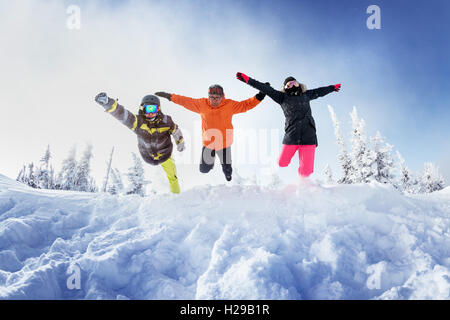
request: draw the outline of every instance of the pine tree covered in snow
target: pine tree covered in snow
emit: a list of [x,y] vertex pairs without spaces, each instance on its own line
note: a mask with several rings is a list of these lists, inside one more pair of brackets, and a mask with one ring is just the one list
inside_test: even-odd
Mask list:
[[38,184],[36,182],[36,177],[35,166],[33,162],[32,162],[27,165],[23,165],[23,167],[19,173],[16,179],[16,180],[29,186],[33,188],[38,188]]
[[52,185],[54,185],[54,177],[52,174],[53,171],[50,164],[50,160],[51,156],[50,149],[49,145],[48,145],[44,155],[43,156],[40,160],[40,166],[37,170],[36,178],[36,182],[39,187],[39,188],[46,189],[51,189]]
[[38,185],[36,180],[35,171],[35,167],[33,162],[31,162],[28,166],[28,173],[26,176],[26,180],[28,185],[34,188],[38,188]]
[[376,181],[386,184],[392,184],[394,179],[394,173],[393,175],[394,165],[394,161],[391,154],[393,146],[385,142],[379,131],[377,131],[376,136],[371,138],[372,145],[374,149],[375,155],[375,173],[374,177]]
[[334,181],[333,179],[331,167],[330,168],[329,164],[326,164],[324,171],[325,179],[326,179],[326,183],[330,184],[334,183]]
[[110,154],[109,160],[107,164],[107,170],[102,189],[103,192],[106,192],[108,184],[111,171],[112,160],[114,151],[114,147],[113,147]]
[[145,187],[149,182],[145,180],[144,171],[143,165],[141,159],[133,151],[132,155],[133,159],[133,165],[128,170],[127,177],[130,183],[128,189],[127,194],[137,194],[141,196],[146,196]]
[[365,122],[363,119],[359,119],[356,108],[355,106],[350,114],[352,121],[352,135],[351,139],[352,145],[351,161],[352,161],[353,172],[351,172],[351,181],[354,183],[369,183],[375,174],[374,167],[376,155],[368,146],[365,131]]
[[420,182],[420,193],[429,193],[441,190],[445,187],[445,183],[443,178],[439,172],[437,167],[431,163],[424,163],[424,170]]
[[63,161],[61,170],[58,175],[56,183],[56,189],[67,190],[75,190],[75,184],[77,169],[77,162],[75,158],[76,156],[76,147],[74,146],[70,151],[68,157]]
[[94,180],[90,175],[90,161],[93,156],[92,151],[92,145],[88,144],[80,160],[76,169],[76,174],[74,184],[74,190],[88,192],[93,192],[97,191]]
[[17,181],[27,184],[26,181],[26,167],[24,164],[23,167],[20,171],[16,179],[16,181]]
[[341,165],[343,172],[343,177],[337,182],[347,184],[352,183],[351,177],[351,173],[354,170],[352,164],[351,160],[346,150],[345,141],[341,132],[340,128],[340,124],[335,113],[333,108],[328,105],[328,109],[330,113],[334,128],[334,131],[339,149],[338,159]]
[[122,178],[120,171],[116,168],[117,169],[111,169],[110,176],[111,174],[111,179],[109,183],[108,184],[107,192],[114,195],[116,194],[120,194],[123,192],[124,186]]
[[412,194],[417,193],[419,192],[418,187],[418,182],[416,178],[415,178],[413,174],[407,166],[405,161],[399,151],[396,151],[397,156],[399,160],[399,170],[400,174],[398,179],[397,180],[394,184],[395,187],[401,191],[405,193],[409,193]]

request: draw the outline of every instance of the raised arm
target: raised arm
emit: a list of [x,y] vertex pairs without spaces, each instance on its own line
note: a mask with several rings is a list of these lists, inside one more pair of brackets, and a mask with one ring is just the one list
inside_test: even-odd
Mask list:
[[276,102],[280,105],[283,101],[284,95],[281,91],[276,90],[269,85],[258,81],[245,75],[245,74],[238,72],[236,75],[237,79],[238,79],[257,89],[266,94]]
[[202,99],[196,99],[179,95],[166,93],[167,92],[156,92],[155,95],[166,98],[170,101],[180,105],[191,111],[198,113],[200,113],[200,105],[199,101]]
[[305,93],[309,98],[311,100],[324,96],[334,91],[339,91],[341,86],[341,84],[335,84],[337,85],[332,85],[324,87],[320,87],[315,89],[309,90],[308,89]]
[[113,116],[123,124],[133,131],[135,131],[138,123],[137,116],[125,108],[121,105],[115,100],[107,96],[107,94],[102,92],[95,97],[95,101],[99,104],[104,107],[105,111],[109,113]]
[[254,108],[255,107],[264,99],[265,95],[265,94],[261,92],[256,95],[248,99],[238,102],[237,100],[232,106],[233,110],[233,114],[242,113],[246,112]]

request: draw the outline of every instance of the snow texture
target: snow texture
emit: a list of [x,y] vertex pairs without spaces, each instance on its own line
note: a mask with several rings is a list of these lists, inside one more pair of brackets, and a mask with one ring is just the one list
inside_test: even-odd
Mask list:
[[90,193],[32,189],[0,174],[0,299],[450,299],[450,187],[430,194],[416,195],[403,195],[390,186],[377,183],[350,185],[328,185],[312,182],[273,188],[243,185],[227,185],[196,187],[179,195],[166,194],[143,197],[136,195],[116,196],[105,193]]

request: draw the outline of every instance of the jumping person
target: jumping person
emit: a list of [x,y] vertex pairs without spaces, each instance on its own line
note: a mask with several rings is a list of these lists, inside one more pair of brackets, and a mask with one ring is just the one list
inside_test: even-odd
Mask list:
[[310,101],[319,97],[324,96],[334,91],[340,91],[341,84],[332,85],[311,90],[307,90],[305,85],[300,83],[293,77],[286,78],[281,91],[276,90],[269,85],[265,84],[253,79],[242,73],[238,72],[236,78],[242,81],[266,94],[277,103],[280,104],[285,116],[285,132],[282,149],[278,161],[279,167],[284,167],[288,166],[292,158],[298,149],[299,155],[299,168],[298,170],[300,177],[307,177],[311,175],[314,169],[314,163],[315,149],[318,145],[316,131],[316,125],[311,113]]
[[207,173],[213,168],[216,154],[218,155],[222,166],[222,170],[227,181],[232,180],[231,151],[231,147],[233,140],[233,132],[232,117],[236,114],[246,112],[257,106],[264,98],[265,94],[261,92],[254,96],[246,100],[240,102],[225,98],[224,91],[220,85],[211,85],[208,90],[208,98],[202,98],[196,99],[174,94],[163,92],[156,92],[155,95],[166,98],[171,101],[184,107],[189,110],[200,114],[202,121],[202,140],[203,146],[199,169],[203,173]]
[[173,145],[171,139],[172,134],[177,146],[177,150],[181,152],[185,149],[183,136],[179,128],[173,121],[171,117],[162,113],[161,111],[159,98],[153,95],[147,95],[142,98],[137,116],[119,104],[113,99],[108,97],[106,93],[100,93],[95,97],[95,101],[104,107],[105,111],[112,115],[130,129],[137,134],[138,142],[138,148],[144,161],[152,165],[161,165],[165,172],[169,181],[171,193],[180,193],[180,189],[176,171],[176,167],[172,156]]

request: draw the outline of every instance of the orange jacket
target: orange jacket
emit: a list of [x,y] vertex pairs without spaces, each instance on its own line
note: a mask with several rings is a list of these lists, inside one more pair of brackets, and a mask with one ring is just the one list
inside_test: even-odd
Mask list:
[[208,98],[195,99],[179,95],[173,94],[171,96],[171,101],[201,115],[202,123],[202,142],[205,147],[216,150],[220,150],[231,146],[233,141],[233,132],[232,117],[234,114],[246,112],[257,106],[261,102],[255,97],[253,97],[240,102],[225,98],[225,95],[218,107],[212,107]]

